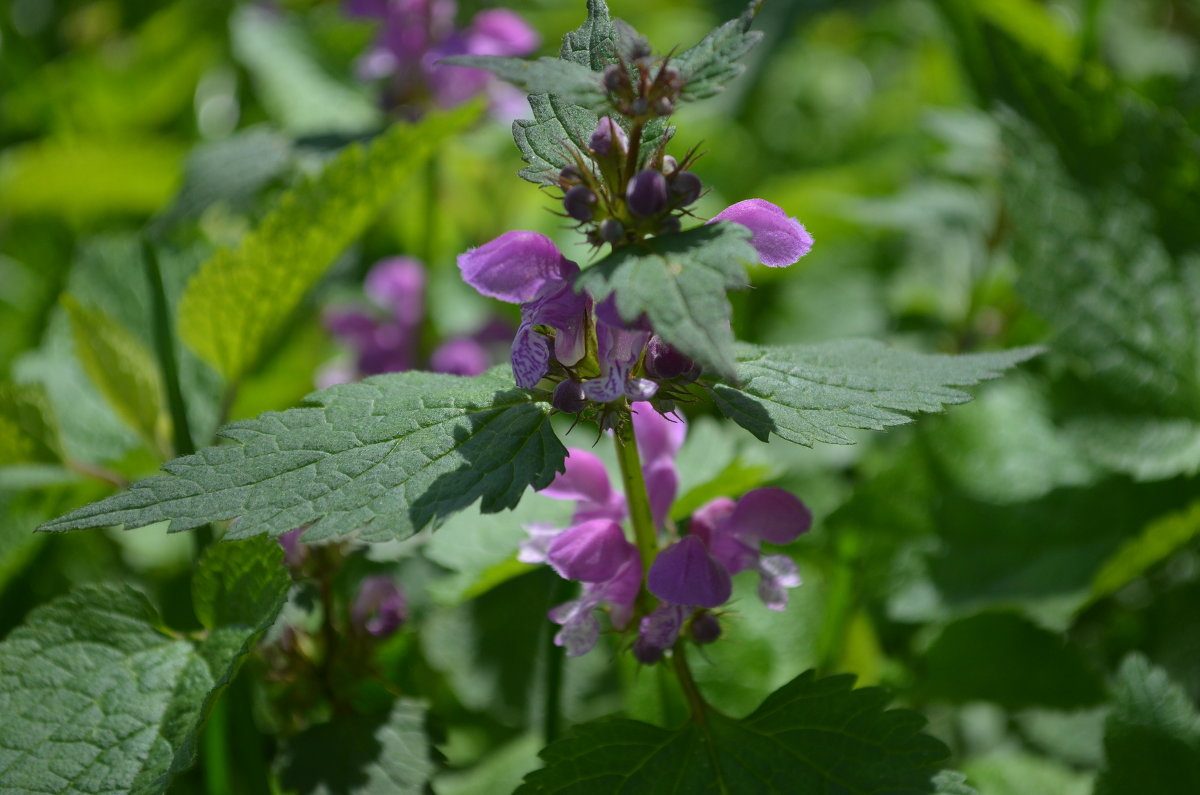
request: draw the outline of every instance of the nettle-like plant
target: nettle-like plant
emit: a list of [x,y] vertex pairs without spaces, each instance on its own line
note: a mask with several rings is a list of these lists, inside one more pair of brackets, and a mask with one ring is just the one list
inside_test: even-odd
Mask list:
[[[544,749],[545,768],[528,775],[521,792],[967,792],[959,775],[939,771],[947,751],[910,711],[886,709],[881,690],[851,690],[852,678],[801,674],[740,720],[711,708],[689,670],[694,647],[720,642],[735,574],[754,570],[764,606],[781,612],[801,579],[791,556],[760,545],[786,545],[810,528],[812,514],[796,495],[771,487],[710,501],[684,519],[671,512],[678,482],[674,461],[687,429],[681,406],[705,401],[765,443],[772,434],[799,445],[851,443],[851,429],[881,429],[968,399],[959,388],[990,378],[1037,353],[1034,349],[955,356],[898,351],[868,340],[779,347],[742,344],[733,339],[727,291],[748,287],[747,264],[786,267],[810,252],[814,240],[786,211],[760,199],[746,199],[704,222],[691,209],[705,189],[691,167],[696,153],[672,153],[670,117],[679,105],[711,97],[742,70],[738,63],[761,36],[750,29],[760,2],[689,49],[661,56],[630,26],[611,19],[603,0],[589,0],[587,22],[565,37],[559,60],[459,55],[451,63],[491,71],[527,91],[535,118],[513,124],[527,180],[547,188],[592,251],[592,262],[577,265],[541,234],[514,230],[459,257],[463,278],[483,294],[522,307],[510,364],[473,378],[407,371],[319,390],[304,406],[228,425],[219,434],[229,442],[174,459],[161,475],[43,525],[51,531],[164,523],[174,532],[229,521],[223,540],[205,555],[193,589],[204,632],[191,638],[163,632],[153,608],[135,592],[97,586],[41,609],[4,644],[0,667],[4,752],[41,765],[26,784],[53,770],[78,790],[88,775],[109,787],[156,792],[194,758],[197,730],[222,687],[278,613],[289,586],[280,546],[261,537],[299,539],[313,551],[336,541],[380,542],[407,538],[478,502],[486,514],[512,509],[529,489],[575,503],[568,527],[532,526],[518,556],[580,583],[579,594],[549,611],[565,655],[580,656],[610,635],[614,652],[673,672],[691,713],[682,726],[660,727],[618,717],[584,723]],[[212,291],[185,295],[181,311],[195,351],[234,381],[254,357],[243,336],[264,339],[280,317],[246,314],[231,322]],[[398,786],[422,787],[430,768],[417,704],[399,700],[377,741]],[[237,285],[286,220],[318,219],[320,180],[308,187],[311,205],[269,216],[236,253],[214,259],[192,282]],[[596,424],[615,446],[621,490],[614,488],[600,456],[564,446],[552,417],[557,413]],[[398,153],[402,143],[385,138],[330,171]],[[380,197],[368,190],[348,214],[350,235],[363,227]],[[397,595],[385,588],[361,612],[402,610]],[[278,288],[298,295],[320,269],[308,264],[306,274]],[[297,244],[297,263],[322,257]],[[326,262],[346,240],[333,236]]]

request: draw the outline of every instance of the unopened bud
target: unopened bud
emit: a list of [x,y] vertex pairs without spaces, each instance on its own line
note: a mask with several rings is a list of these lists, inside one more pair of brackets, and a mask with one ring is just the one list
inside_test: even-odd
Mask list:
[[628,74],[624,66],[617,64],[613,64],[606,68],[603,74],[603,83],[606,89],[613,93],[620,93],[631,86]]
[[653,101],[651,106],[656,116],[669,116],[674,112],[675,104],[671,98],[667,97],[661,97]]
[[646,372],[651,378],[666,380],[677,378],[689,372],[696,365],[692,360],[664,341],[659,336],[655,335],[649,341],[646,348],[645,361]]
[[671,190],[677,206],[685,206],[694,202],[699,196],[702,189],[702,184],[699,178],[694,172],[684,170],[675,174],[671,181]]
[[587,402],[582,383],[568,379],[560,382],[555,388],[552,397],[551,403],[554,408],[568,414],[578,414],[586,406]]
[[564,197],[563,205],[568,215],[576,220],[583,222],[590,221],[594,215],[594,207],[599,199],[591,189],[584,185],[578,185],[568,190]]
[[690,629],[692,640],[699,645],[709,644],[717,640],[722,633],[719,622],[715,616],[707,612],[701,612],[692,619]]
[[559,185],[565,189],[571,186],[580,184],[583,180],[583,176],[577,167],[571,165],[563,168],[559,173]]
[[633,655],[638,662],[644,665],[653,665],[660,661],[663,657],[664,653],[664,649],[650,644],[640,637],[634,641],[632,648]]
[[657,229],[656,234],[661,235],[678,233],[681,229],[681,222],[679,218],[675,216],[666,216],[662,221]]
[[620,221],[610,218],[602,222],[599,227],[600,238],[604,242],[612,244],[616,243],[623,239],[625,234],[625,230],[624,226]]
[[668,205],[668,187],[666,179],[659,171],[647,169],[637,173],[629,183],[626,193],[626,199],[630,212],[637,216],[644,217],[653,216],[663,211]]

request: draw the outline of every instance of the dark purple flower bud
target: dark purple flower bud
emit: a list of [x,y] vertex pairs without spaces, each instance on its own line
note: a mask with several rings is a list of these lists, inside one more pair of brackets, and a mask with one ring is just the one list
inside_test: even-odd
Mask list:
[[631,114],[635,116],[644,116],[650,107],[646,99],[642,97],[637,97],[630,105]]
[[620,93],[624,90],[631,88],[628,74],[625,68],[619,64],[613,64],[606,68],[603,74],[603,83],[606,89],[613,93]]
[[652,378],[666,380],[677,378],[688,372],[696,364],[691,360],[657,336],[652,337],[647,345],[645,360],[646,373]]
[[693,641],[699,645],[705,645],[716,641],[722,633],[719,621],[710,612],[700,612],[691,620],[690,630]]
[[599,229],[601,240],[610,244],[619,242],[625,237],[625,230],[624,226],[620,221],[610,218],[601,223]]
[[578,414],[586,406],[587,402],[582,383],[568,379],[561,382],[556,386],[552,398],[551,403],[554,408],[568,414]]
[[632,652],[635,658],[640,664],[649,666],[657,663],[663,658],[665,650],[654,645],[648,642],[642,637],[638,637],[634,642],[632,648]]
[[625,132],[613,118],[605,116],[600,119],[589,140],[589,148],[596,154],[606,158],[612,151],[613,143],[616,142],[619,154],[623,155],[628,149],[628,137]]
[[679,218],[675,216],[668,216],[663,218],[656,231],[657,235],[675,234],[681,230],[681,222]]
[[407,599],[403,592],[389,575],[377,575],[363,579],[350,611],[351,620],[355,627],[377,637],[385,637],[395,632],[407,617]]
[[563,202],[564,208],[569,216],[581,222],[590,221],[594,215],[594,208],[597,203],[598,198],[592,190],[584,185],[579,185],[570,189],[564,197]]
[[699,178],[695,173],[688,171],[681,171],[674,175],[671,181],[671,188],[676,204],[680,206],[685,206],[690,204],[698,198],[702,189],[702,184]]
[[576,166],[566,166],[559,172],[559,184],[565,190],[572,186],[580,184],[583,180],[583,175]]
[[647,169],[637,173],[629,183],[626,193],[626,198],[629,209],[635,216],[648,217],[656,215],[666,209],[668,202],[669,191],[666,179],[659,171]]
[[668,116],[673,113],[675,105],[674,101],[668,97],[660,97],[650,105],[656,115],[661,116]]

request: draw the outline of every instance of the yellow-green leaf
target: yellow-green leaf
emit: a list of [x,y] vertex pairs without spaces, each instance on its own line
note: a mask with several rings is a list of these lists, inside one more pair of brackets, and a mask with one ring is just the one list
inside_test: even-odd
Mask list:
[[236,380],[257,360],[265,344],[335,258],[364,230],[413,172],[446,137],[465,127],[478,115],[479,106],[472,105],[446,113],[431,115],[416,125],[397,124],[366,146],[351,145],[336,156],[320,174],[305,180],[282,196],[279,202],[235,249],[222,249],[199,270],[186,289],[180,305],[180,335],[190,347],[230,380]]
[[58,462],[62,457],[57,423],[44,389],[39,385],[24,385],[9,382],[0,384],[0,462],[5,464]]

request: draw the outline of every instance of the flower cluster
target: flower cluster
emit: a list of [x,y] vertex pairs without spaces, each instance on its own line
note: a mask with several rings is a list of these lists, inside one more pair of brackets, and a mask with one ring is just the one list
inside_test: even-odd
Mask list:
[[[647,408],[631,415],[653,520],[661,541],[668,542],[645,573],[646,588],[661,603],[641,618],[633,645],[634,655],[645,664],[654,663],[675,643],[686,626],[697,643],[713,642],[721,633],[717,618],[709,611],[726,603],[732,594],[731,575],[751,569],[759,574],[759,595],[768,608],[782,610],[787,605],[787,589],[801,585],[795,563],[786,555],[762,555],[760,543],[787,544],[809,529],[812,515],[800,500],[778,488],[762,488],[750,492],[737,501],[722,497],[703,506],[688,521],[687,534],[677,538],[668,516],[679,485],[674,460],[684,440],[686,424]],[[569,527],[559,529],[538,524],[528,527],[529,539],[523,543],[517,557],[525,563],[548,563],[560,576],[583,583],[581,596],[551,610],[550,619],[562,627],[554,640],[571,656],[583,655],[595,645],[602,628],[597,614],[606,606],[614,630],[629,629],[643,580],[643,564],[638,549],[626,538],[622,525],[628,514],[626,498],[612,487],[603,462],[589,451],[571,448],[563,471],[540,495],[576,502]]]
[[417,260],[406,257],[395,257],[380,261],[370,270],[365,281],[365,291],[372,307],[339,307],[327,311],[323,318],[326,328],[355,354],[353,362],[336,362],[322,369],[317,376],[318,385],[322,388],[376,374],[411,370],[423,364],[433,371],[467,376],[480,374],[494,361],[489,349],[507,341],[512,327],[500,322],[490,322],[473,336],[448,339],[432,351],[427,362],[422,362],[419,348],[421,324],[424,318],[426,274],[424,266]]
[[540,45],[540,37],[520,16],[506,9],[491,9],[478,12],[464,30],[454,28],[455,0],[346,0],[345,9],[352,16],[379,20],[383,24],[372,47],[358,62],[358,74],[364,80],[386,80],[385,105],[411,116],[416,116],[426,106],[452,107],[484,93],[489,99],[493,115],[508,119],[515,118],[527,108],[523,94],[479,70],[445,66],[437,63],[440,59],[455,55],[525,56]]

